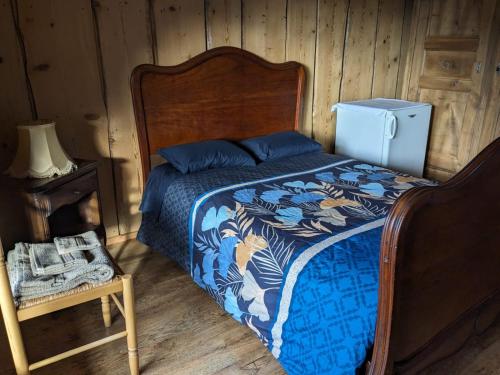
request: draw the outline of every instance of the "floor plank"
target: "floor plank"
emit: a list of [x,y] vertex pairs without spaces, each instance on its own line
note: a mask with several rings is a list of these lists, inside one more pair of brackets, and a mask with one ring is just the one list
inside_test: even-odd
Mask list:
[[[171,261],[135,241],[130,241],[123,244],[112,246],[111,250],[124,270],[134,274],[135,282],[141,368],[142,374],[211,375],[283,375],[284,371],[248,328],[241,326],[226,314]],[[82,345],[103,335],[117,332],[125,327],[117,310],[113,307],[113,326],[105,330],[100,315],[100,302],[95,301],[26,322],[22,326],[30,359],[34,361],[78,345]],[[456,355],[434,366],[426,374],[464,374],[500,375],[500,320],[482,336],[475,337]],[[34,372],[35,375],[50,374],[128,374],[128,367],[125,341],[121,340]],[[13,367],[2,322],[0,325],[0,374],[14,374]]]

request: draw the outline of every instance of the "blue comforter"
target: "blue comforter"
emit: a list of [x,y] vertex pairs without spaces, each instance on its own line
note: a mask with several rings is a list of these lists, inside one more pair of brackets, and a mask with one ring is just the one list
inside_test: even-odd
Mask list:
[[[167,252],[190,272],[195,282],[206,291],[235,319],[251,328],[280,362],[288,374],[353,374],[365,359],[367,351],[373,343],[377,309],[379,250],[382,227],[389,208],[400,194],[414,186],[425,185],[427,181],[348,159],[324,154],[313,154],[305,157],[283,161],[239,171],[207,171],[200,175],[179,177],[172,181],[158,213],[146,214],[139,238],[153,246],[154,232],[180,222],[187,224],[168,234],[170,243],[185,244],[184,249],[169,248]],[[179,207],[186,198],[189,203],[189,213]],[[165,210],[172,216],[166,219]]]

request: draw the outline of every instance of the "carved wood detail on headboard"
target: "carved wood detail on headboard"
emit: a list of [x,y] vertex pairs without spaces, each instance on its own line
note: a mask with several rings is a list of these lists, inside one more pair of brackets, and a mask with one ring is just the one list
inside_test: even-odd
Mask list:
[[151,167],[151,155],[156,153],[159,148],[211,139],[224,139],[237,140],[287,130],[298,130],[300,122],[305,81],[305,71],[303,66],[296,62],[287,62],[279,64],[270,63],[251,53],[234,47],[221,47],[206,51],[179,65],[166,67],[151,65],[140,65],[133,70],[131,78],[131,87],[143,173],[143,184],[147,180]]

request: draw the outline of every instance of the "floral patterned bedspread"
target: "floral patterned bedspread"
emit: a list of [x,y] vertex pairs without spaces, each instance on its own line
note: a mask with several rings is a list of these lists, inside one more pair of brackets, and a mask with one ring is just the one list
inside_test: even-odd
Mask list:
[[206,193],[199,197],[192,208],[189,220],[189,242],[191,262],[191,275],[196,283],[213,297],[233,318],[252,329],[280,362],[288,374],[353,374],[365,359],[367,350],[373,345],[377,308],[378,275],[380,238],[384,221],[390,207],[403,192],[415,186],[428,185],[428,181],[349,159],[338,161],[316,169],[222,187]]

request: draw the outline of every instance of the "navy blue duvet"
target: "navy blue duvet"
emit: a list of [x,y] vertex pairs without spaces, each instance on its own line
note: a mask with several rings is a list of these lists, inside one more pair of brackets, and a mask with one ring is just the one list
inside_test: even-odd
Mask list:
[[209,294],[236,320],[252,329],[280,362],[288,374],[353,374],[364,361],[367,352],[373,343],[377,309],[379,246],[382,229],[386,215],[397,197],[412,187],[429,184],[426,180],[416,178],[342,157],[320,153],[313,153],[236,170],[220,169],[172,178],[165,190],[155,192],[161,195],[161,208],[146,210],[138,238],[142,241],[175,260],[190,273],[195,282]]

